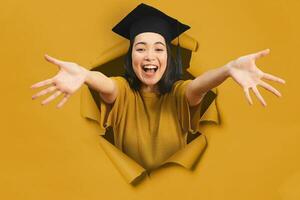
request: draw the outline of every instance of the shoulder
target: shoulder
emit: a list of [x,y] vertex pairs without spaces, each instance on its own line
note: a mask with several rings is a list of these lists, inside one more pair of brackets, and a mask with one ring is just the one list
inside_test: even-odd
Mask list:
[[111,79],[112,80],[115,82],[119,95],[123,96],[126,95],[133,94],[134,92],[126,78],[122,76],[114,76],[110,77]]
[[127,80],[122,76],[111,76],[113,77],[108,77],[115,82],[118,86],[119,87],[124,87],[128,88],[129,86],[129,84]]
[[172,87],[172,91],[171,92],[175,94],[179,94],[184,92],[186,88],[186,86],[193,80],[189,79],[187,80],[179,80],[174,83]]
[[122,76],[113,76],[109,77],[109,78],[115,81],[120,83],[125,84],[127,83],[127,80]]

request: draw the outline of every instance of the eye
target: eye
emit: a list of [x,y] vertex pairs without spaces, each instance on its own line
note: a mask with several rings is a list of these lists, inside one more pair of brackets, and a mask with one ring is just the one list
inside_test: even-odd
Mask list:
[[164,51],[164,49],[159,48],[157,49],[155,50],[157,51]]
[[139,51],[144,51],[144,49],[142,48],[139,48],[135,50]]

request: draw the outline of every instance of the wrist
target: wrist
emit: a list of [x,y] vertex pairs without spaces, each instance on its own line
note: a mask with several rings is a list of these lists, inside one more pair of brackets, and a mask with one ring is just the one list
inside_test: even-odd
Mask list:
[[233,61],[230,61],[230,62],[223,66],[224,73],[226,78],[230,77],[231,75],[231,71],[233,63]]
[[85,84],[88,83],[89,78],[90,80],[90,75],[91,71],[86,69],[87,68],[81,67],[84,81]]

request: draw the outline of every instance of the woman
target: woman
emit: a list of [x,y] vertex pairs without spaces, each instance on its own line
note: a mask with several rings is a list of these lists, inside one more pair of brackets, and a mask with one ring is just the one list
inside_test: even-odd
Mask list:
[[131,12],[118,24],[112,30],[131,41],[125,64],[125,77],[108,77],[99,72],[90,71],[75,63],[64,61],[45,55],[46,60],[58,66],[60,70],[56,76],[32,85],[31,89],[49,85],[49,87],[34,95],[33,99],[55,91],[53,95],[41,102],[43,106],[62,94],[65,95],[56,107],[61,108],[70,97],[84,84],[98,92],[101,98],[100,106],[101,118],[101,125],[105,128],[112,126],[114,133],[115,145],[134,160],[147,169],[154,169],[177,151],[185,147],[188,132],[197,133],[199,122],[201,101],[207,92],[224,82],[227,78],[231,77],[242,87],[249,104],[253,104],[249,94],[249,88],[253,91],[262,104],[266,107],[266,103],[255,86],[259,85],[280,97],[281,93],[261,79],[266,79],[285,84],[284,80],[264,72],[257,68],[255,64],[256,60],[269,54],[269,49],[240,57],[218,68],[211,70],[192,80],[181,80],[181,72],[180,55],[175,61],[170,54],[170,42],[190,27],[183,24],[154,8],[144,4],[141,4]]

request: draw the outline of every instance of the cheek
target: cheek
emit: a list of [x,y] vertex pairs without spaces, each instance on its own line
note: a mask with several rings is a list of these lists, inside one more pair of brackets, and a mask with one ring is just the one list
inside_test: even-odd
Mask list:
[[167,65],[167,54],[163,54],[165,55],[161,55],[159,59],[160,60],[160,64],[163,69],[165,69]]
[[139,55],[135,53],[133,53],[132,56],[132,64],[134,69],[138,69],[142,60],[142,59],[141,55]]

